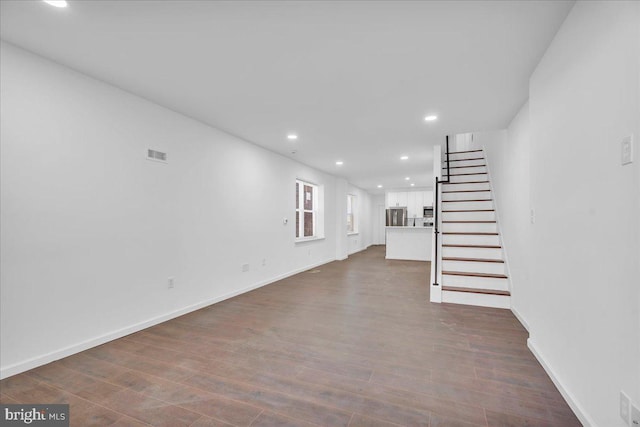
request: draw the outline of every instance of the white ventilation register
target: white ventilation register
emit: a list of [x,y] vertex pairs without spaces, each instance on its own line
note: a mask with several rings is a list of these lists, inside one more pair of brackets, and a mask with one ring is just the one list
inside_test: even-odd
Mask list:
[[151,149],[147,149],[147,160],[150,160],[158,162],[167,163],[167,153],[166,153]]

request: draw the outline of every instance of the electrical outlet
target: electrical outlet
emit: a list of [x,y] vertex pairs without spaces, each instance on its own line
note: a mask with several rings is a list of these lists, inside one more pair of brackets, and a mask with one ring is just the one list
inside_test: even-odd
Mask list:
[[535,224],[535,211],[534,209],[530,209],[530,220],[531,224]]
[[637,405],[632,405],[631,407],[631,411],[630,426],[635,427],[640,427],[640,409]]
[[266,266],[266,258],[263,258],[262,261],[262,266]]
[[168,277],[168,289],[173,289],[174,287],[174,277]]
[[243,264],[242,267],[242,272],[248,272],[250,269],[250,265],[248,264]]
[[620,416],[624,421],[627,425],[631,422],[629,420],[630,418],[630,400],[628,396],[623,392],[621,390],[620,395],[620,401],[619,412]]

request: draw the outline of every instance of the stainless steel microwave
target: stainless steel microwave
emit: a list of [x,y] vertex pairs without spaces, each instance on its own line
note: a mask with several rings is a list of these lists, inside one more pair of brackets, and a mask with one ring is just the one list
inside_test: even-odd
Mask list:
[[434,213],[433,212],[433,207],[430,207],[426,206],[424,207],[423,208],[423,217],[426,218],[433,218]]

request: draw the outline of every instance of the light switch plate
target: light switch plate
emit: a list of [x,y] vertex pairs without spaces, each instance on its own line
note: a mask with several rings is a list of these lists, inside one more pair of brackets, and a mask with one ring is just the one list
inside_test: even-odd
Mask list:
[[629,397],[623,392],[621,390],[620,395],[620,402],[619,411],[620,417],[624,420],[625,424],[629,424],[630,423],[629,418],[630,420],[631,405]]
[[630,426],[633,427],[640,427],[640,409],[637,405],[632,405],[631,408],[631,413]]
[[624,165],[629,164],[633,162],[633,135],[630,135],[623,138],[621,142],[621,164]]

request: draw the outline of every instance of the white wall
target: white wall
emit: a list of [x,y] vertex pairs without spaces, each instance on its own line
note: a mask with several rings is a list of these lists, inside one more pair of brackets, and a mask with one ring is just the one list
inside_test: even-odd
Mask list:
[[372,226],[372,244],[377,245],[381,245],[385,244],[385,227],[386,221],[385,198],[385,194],[378,194],[371,197],[372,203],[372,212],[371,216]]
[[[501,147],[486,145],[513,281],[513,305],[529,325],[529,345],[558,383],[585,425],[612,427],[625,425],[618,415],[619,391],[625,391],[640,405],[640,262],[640,199],[639,158],[632,165],[620,166],[620,140],[627,135],[634,133],[636,155],[639,151],[640,83],[640,2],[577,2],[530,79],[529,118],[525,105],[508,128],[508,142]],[[531,225],[526,209],[528,203],[535,209],[536,221]]]
[[525,319],[532,315],[530,302],[535,300],[535,287],[531,286],[530,276],[532,267],[530,250],[532,226],[530,221],[530,145],[529,105],[528,101],[520,110],[510,124],[506,132],[496,134],[490,139],[484,134],[479,135],[484,147],[493,190],[493,197],[504,247],[511,285],[512,297],[512,308],[528,328]]
[[[1,270],[1,373],[4,377],[106,341],[154,323],[336,258],[338,212],[335,200],[346,199],[346,186],[337,186],[338,179],[268,151],[5,43],[1,47]],[[323,186],[325,201],[325,239],[295,244],[295,181],[297,177]],[[168,151],[169,164],[154,163],[145,159],[147,147]],[[175,288],[169,291],[166,278],[175,276]],[[363,242],[371,236],[364,219]],[[241,272],[244,263],[250,264],[250,272]]]
[[347,234],[347,198],[349,183],[343,178],[336,178],[336,197],[335,201],[336,223],[336,227],[335,231],[336,235],[336,260],[344,260],[348,258],[349,252],[349,240]]
[[[369,193],[353,185],[349,185],[347,193],[356,196],[355,208],[357,227],[357,233],[348,235],[348,253],[351,254],[361,251],[373,244],[373,220],[375,213],[372,206],[372,198]],[[346,204],[346,195],[345,197],[345,206]],[[345,215],[345,223],[346,221],[346,213]]]

